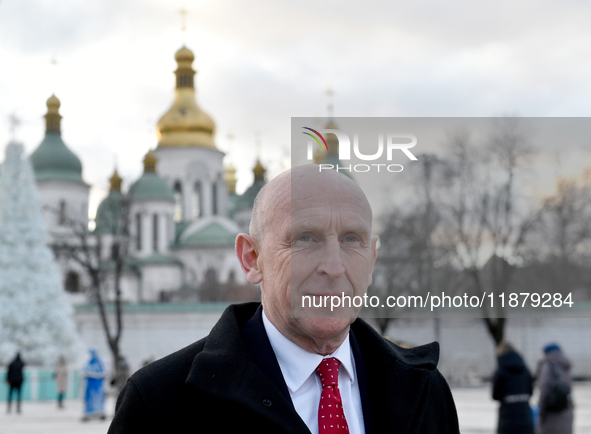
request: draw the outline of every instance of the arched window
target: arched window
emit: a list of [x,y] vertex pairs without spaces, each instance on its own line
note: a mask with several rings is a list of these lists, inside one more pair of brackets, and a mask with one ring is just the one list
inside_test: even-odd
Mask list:
[[217,195],[218,190],[216,181],[212,185],[212,214],[217,216],[218,212],[218,193]]
[[136,222],[136,250],[140,251],[142,248],[142,217],[140,213],[137,213],[135,217]]
[[174,222],[181,222],[183,219],[183,208],[182,187],[180,181],[176,181],[173,188],[174,192],[173,194],[175,203],[174,208]]
[[159,215],[155,214],[153,216],[153,250],[154,252],[158,251],[158,225],[159,221],[158,216]]
[[73,293],[77,293],[81,291],[80,284],[79,274],[77,272],[73,271],[69,271],[66,276],[65,284],[65,288],[66,292]]
[[198,180],[194,185],[194,189],[192,203],[192,218],[197,219],[202,216],[203,212],[202,205],[202,188],[201,184]]

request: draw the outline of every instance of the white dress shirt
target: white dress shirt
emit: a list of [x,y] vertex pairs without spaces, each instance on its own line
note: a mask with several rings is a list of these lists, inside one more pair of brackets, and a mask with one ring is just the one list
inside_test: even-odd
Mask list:
[[324,357],[335,357],[342,363],[339,372],[339,388],[346,420],[351,434],[365,434],[362,407],[354,360],[348,335],[343,343],[330,355],[324,356],[306,351],[280,333],[277,329],[269,320],[263,310],[263,323],[270,342],[277,359],[296,411],[308,427],[312,434],[318,434],[318,410],[322,388],[320,377],[314,372]]

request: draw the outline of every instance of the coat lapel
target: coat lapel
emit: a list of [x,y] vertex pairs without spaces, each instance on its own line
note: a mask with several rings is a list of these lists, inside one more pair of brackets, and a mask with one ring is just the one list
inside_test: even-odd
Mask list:
[[289,395],[285,396],[284,391],[260,369],[252,359],[240,333],[240,321],[243,325],[253,316],[257,303],[239,306],[232,306],[224,312],[223,316],[213,329],[207,339],[204,349],[194,359],[186,383],[196,387],[219,399],[232,401],[243,406],[277,424],[286,432],[293,433],[309,433],[307,426],[295,411]]
[[394,432],[402,434],[412,433],[420,422],[429,391],[428,384],[429,370],[415,367],[404,362],[400,354],[397,354],[393,346],[382,338],[365,322],[357,320],[353,328],[355,336],[355,344],[359,349],[359,353],[355,354],[357,366],[359,358],[365,369],[365,375],[359,375],[360,387],[364,415],[364,419],[369,418],[370,426],[366,421],[366,432],[371,433],[381,433]]
[[[276,424],[286,432],[296,434],[309,433],[307,426],[295,411],[276,359],[265,333],[261,333],[255,314],[258,303],[230,306],[208,336],[203,350],[194,359],[186,383],[222,400],[229,400],[246,407]],[[399,434],[412,434],[421,423],[429,393],[429,376],[436,363],[437,355],[430,359],[424,354],[438,354],[437,348],[425,345],[423,354],[418,351],[403,353],[380,336],[364,320],[357,320],[352,327],[352,346],[358,376],[366,430],[366,434],[378,434],[392,432]],[[411,360],[415,355],[425,366]],[[251,318],[255,321],[244,328]],[[255,339],[258,334],[264,339]]]

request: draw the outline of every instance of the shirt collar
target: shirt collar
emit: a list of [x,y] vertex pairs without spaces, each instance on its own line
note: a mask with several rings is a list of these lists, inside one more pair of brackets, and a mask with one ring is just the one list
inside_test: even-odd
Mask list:
[[305,381],[311,376],[324,357],[336,357],[341,363],[341,367],[344,367],[345,377],[354,383],[355,377],[355,368],[352,356],[348,333],[342,344],[331,354],[327,356],[323,356],[315,353],[308,352],[284,336],[270,321],[263,310],[263,323],[270,342],[277,359],[288,388],[290,393],[294,393],[301,388]]

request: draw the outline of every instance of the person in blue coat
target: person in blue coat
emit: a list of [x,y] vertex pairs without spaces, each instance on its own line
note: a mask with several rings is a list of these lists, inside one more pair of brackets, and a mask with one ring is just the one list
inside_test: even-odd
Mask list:
[[90,354],[91,358],[83,370],[83,375],[86,383],[84,399],[85,403],[84,415],[82,420],[86,421],[94,417],[105,420],[104,403],[105,399],[104,386],[104,380],[106,373],[103,363],[99,357],[98,353],[95,349],[91,349]]
[[498,366],[493,379],[493,399],[500,401],[497,434],[534,434],[534,427],[532,413],[529,402],[533,389],[533,378],[522,358],[509,343],[501,342],[497,348],[497,354]]

